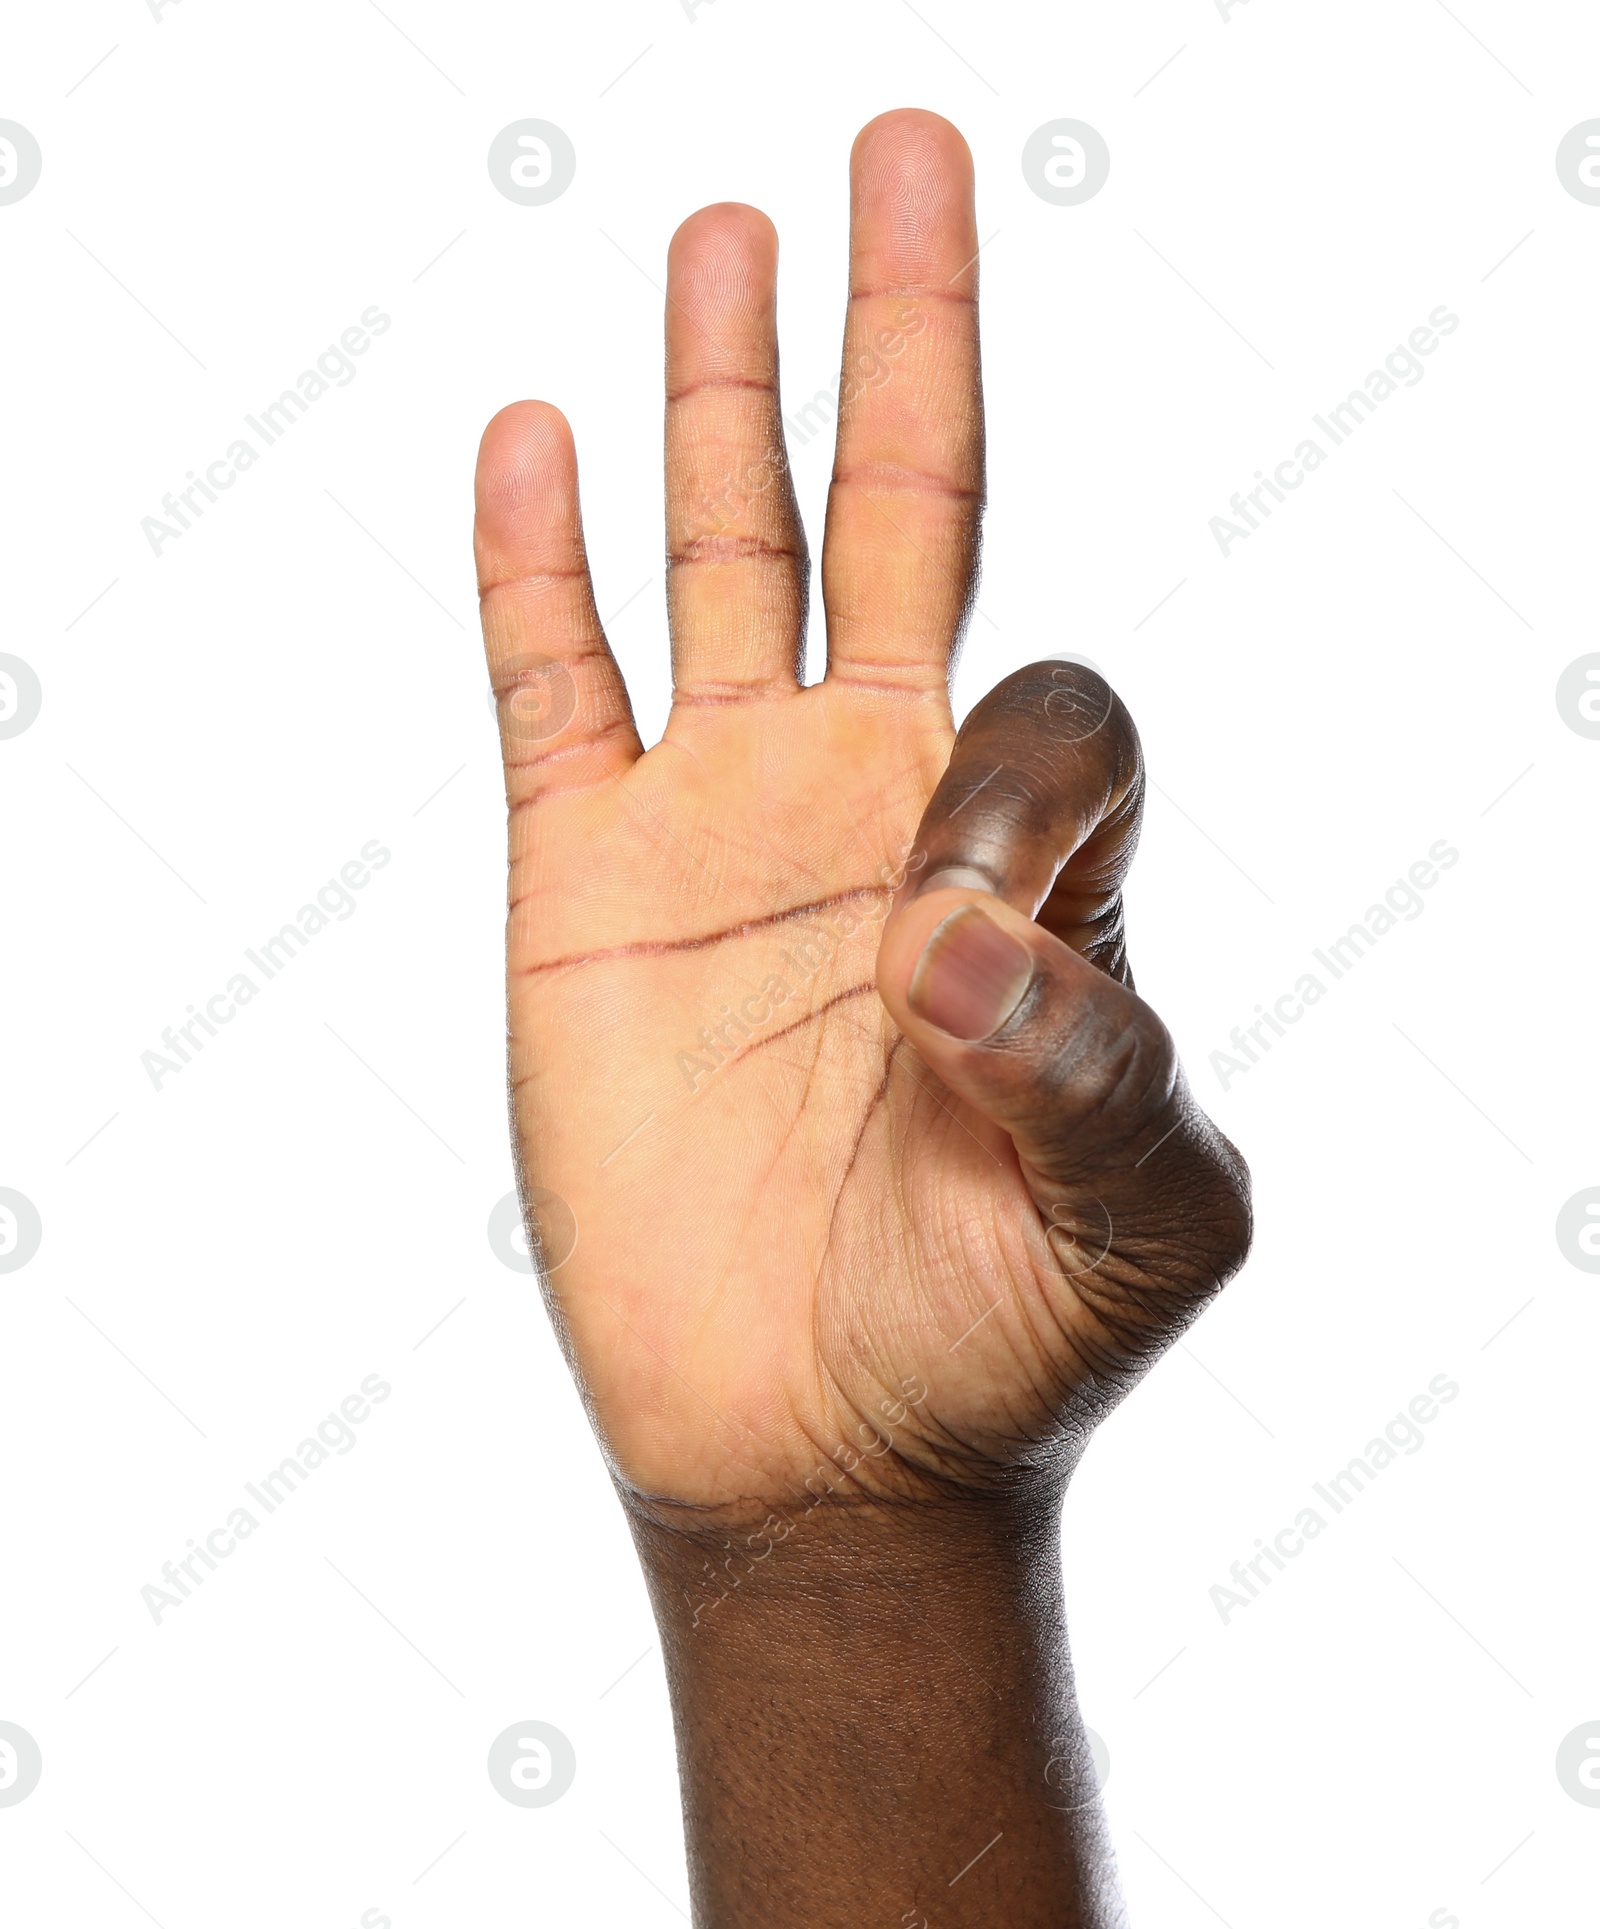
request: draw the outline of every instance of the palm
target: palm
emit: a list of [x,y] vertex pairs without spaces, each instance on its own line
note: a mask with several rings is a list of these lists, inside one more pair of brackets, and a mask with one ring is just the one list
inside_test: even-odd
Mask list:
[[[553,1283],[609,1443],[631,1478],[650,1491],[725,1498],[782,1475],[799,1485],[836,1447],[875,1443],[908,1380],[946,1359],[1027,1256],[1012,1228],[1027,1200],[1007,1137],[941,1089],[904,1045],[875,992],[874,957],[890,890],[954,736],[942,704],[896,707],[821,688],[767,711],[703,711],[617,781],[549,811],[525,863],[540,885],[513,922],[513,1073],[524,1153],[533,1179],[571,1207],[578,1241]],[[983,1415],[944,1411],[957,1388],[942,1375],[940,1423],[984,1418],[993,1403],[1038,1403],[1028,1363],[1018,1362],[1016,1387],[1001,1384],[980,1332],[963,1344],[964,1393]]]

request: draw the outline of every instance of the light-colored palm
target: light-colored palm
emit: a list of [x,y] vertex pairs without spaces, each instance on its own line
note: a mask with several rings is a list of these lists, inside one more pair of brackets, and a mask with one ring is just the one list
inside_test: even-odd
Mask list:
[[[550,1282],[598,1424],[620,1471],[642,1490],[697,1501],[797,1490],[823,1461],[892,1441],[914,1459],[947,1441],[1030,1436],[1042,1428],[1063,1363],[1017,1337],[1051,1325],[1048,1256],[1008,1138],[938,1085],[885,1013],[873,979],[879,932],[924,806],[947,760],[954,733],[942,699],[900,700],[821,686],[774,704],[694,711],[622,777],[540,806],[515,847],[510,962],[513,1074],[522,1154],[531,1185],[553,1191],[573,1212],[577,1242]],[[1036,1318],[983,1319],[998,1300],[1037,1299]]]

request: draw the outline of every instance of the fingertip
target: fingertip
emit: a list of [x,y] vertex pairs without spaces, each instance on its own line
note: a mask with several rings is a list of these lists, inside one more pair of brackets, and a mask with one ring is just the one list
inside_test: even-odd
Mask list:
[[946,118],[930,110],[908,107],[885,111],[862,127],[852,146],[851,163],[853,174],[867,175],[879,169],[905,173],[930,168],[970,185],[973,177],[973,159],[969,145],[958,128]]
[[[676,231],[668,248],[669,335],[681,333],[677,325],[685,316],[702,335],[720,339],[732,325],[769,327],[776,289],[778,238],[773,222],[759,209],[742,203],[728,202],[706,206],[688,217]],[[693,338],[684,346],[694,352],[704,348],[705,342]]]
[[669,267],[679,265],[699,254],[726,251],[777,254],[778,233],[769,216],[752,205],[730,201],[706,205],[687,216],[674,233],[668,249]]
[[574,436],[566,416],[553,403],[529,398],[508,404],[497,412],[485,428],[480,443],[478,470],[480,476],[507,473],[538,474],[575,464]]
[[954,285],[977,253],[973,158],[960,130],[941,116],[921,109],[896,109],[871,121],[858,135],[852,151],[852,280],[855,287],[970,296],[973,284]]
[[481,535],[500,541],[522,526],[530,510],[546,516],[573,514],[576,504],[576,451],[571,427],[560,408],[540,400],[521,400],[503,408],[490,420],[481,439],[475,479],[476,504]]

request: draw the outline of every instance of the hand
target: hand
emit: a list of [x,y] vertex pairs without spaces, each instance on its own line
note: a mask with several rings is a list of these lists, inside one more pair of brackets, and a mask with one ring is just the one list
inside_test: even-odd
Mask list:
[[957,131],[930,115],[900,112],[869,125],[855,147],[845,377],[822,563],[829,669],[820,684],[800,685],[809,565],[783,452],[775,330],[776,235],[764,215],[736,204],[702,209],[674,237],[668,263],[666,479],[674,703],[662,742],[644,751],[598,621],[583,545],[571,433],[550,405],[513,404],[485,432],[479,469],[477,547],[488,658],[500,708],[510,820],[510,1065],[524,1181],[571,1208],[577,1247],[548,1279],[552,1308],[617,1478],[636,1501],[758,1508],[824,1491],[938,1496],[1062,1467],[1079,1439],[1242,1260],[1248,1237],[1244,1166],[1190,1099],[1165,1030],[1130,985],[1119,892],[1138,832],[1144,773],[1132,721],[1097,676],[1057,660],[1010,676],[953,736],[946,677],[973,592],[984,479],[971,160]]

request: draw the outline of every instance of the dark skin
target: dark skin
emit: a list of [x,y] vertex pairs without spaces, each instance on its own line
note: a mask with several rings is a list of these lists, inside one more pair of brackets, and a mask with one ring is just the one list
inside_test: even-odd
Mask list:
[[808,563],[784,456],[776,388],[775,235],[763,215],[735,204],[703,209],[672,240],[667,309],[667,524],[675,702],[663,741],[645,752],[598,621],[583,548],[571,432],[548,404],[516,403],[490,423],[479,460],[477,546],[488,658],[500,706],[510,818],[510,1062],[530,1236],[545,1249],[547,1297],[631,1523],[661,1628],[677,1728],[695,1919],[700,1928],[1105,1929],[1125,1921],[1071,1682],[1057,1536],[1063,1493],[1087,1436],[1242,1262],[1250,1235],[1245,1166],[1190,1097],[1168,1035],[1128,974],[1120,891],[1138,835],[1145,772],[1132,720],[1093,672],[1052,660],[1009,676],[954,733],[947,680],[974,583],[984,472],[970,154],[948,122],[908,110],[873,121],[855,143],[844,390],[821,569],[830,661],[821,684],[799,684]]

